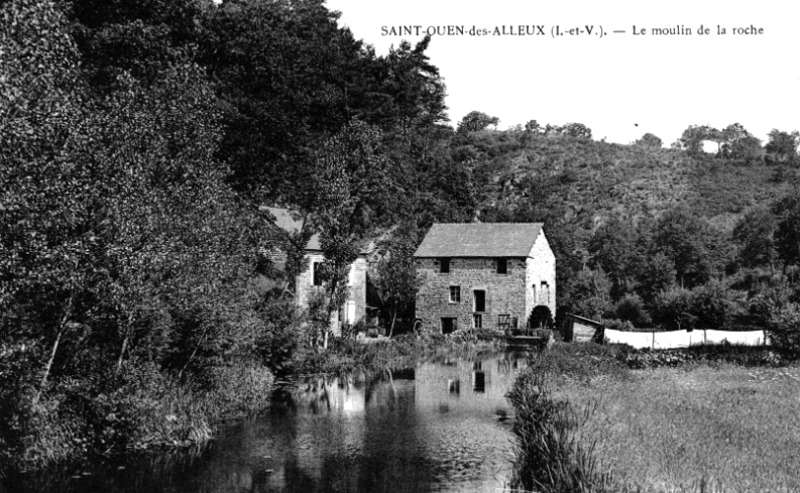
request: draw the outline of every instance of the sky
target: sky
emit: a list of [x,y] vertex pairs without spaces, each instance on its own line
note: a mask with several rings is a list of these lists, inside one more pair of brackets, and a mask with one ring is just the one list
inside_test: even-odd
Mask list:
[[[438,67],[447,87],[448,112],[452,126],[473,109],[500,118],[499,130],[535,119],[542,125],[580,122],[592,128],[594,138],[627,145],[648,132],[659,136],[667,147],[690,125],[706,124],[719,128],[738,122],[765,143],[770,130],[800,131],[800,57],[796,56],[800,40],[800,30],[793,25],[795,17],[784,1],[762,0],[757,2],[592,0],[549,1],[471,0],[326,0],[327,8],[341,12],[339,23],[382,54],[405,39],[416,43],[430,27],[463,26],[465,35],[435,34],[427,51],[432,64]],[[492,35],[495,29],[526,26],[531,35]],[[691,28],[692,34],[656,35],[652,28],[673,29],[682,33]],[[763,34],[734,33],[734,28],[763,28]],[[472,36],[467,33],[472,26],[490,31],[487,36]],[[412,26],[413,35],[391,33],[402,26]],[[697,34],[701,25],[709,30],[708,34]],[[584,33],[568,35],[573,27]],[[726,35],[718,34],[718,26],[726,29]]]

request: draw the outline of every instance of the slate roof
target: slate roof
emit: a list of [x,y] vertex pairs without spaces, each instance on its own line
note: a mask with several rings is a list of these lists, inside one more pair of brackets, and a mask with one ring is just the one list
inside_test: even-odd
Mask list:
[[[287,232],[292,233],[300,230],[303,226],[303,217],[298,213],[288,209],[273,207],[261,206],[260,210],[269,212],[275,219],[274,224]],[[321,250],[319,238],[319,233],[314,233],[306,246],[307,250]]]
[[543,226],[543,223],[446,223],[444,224],[434,224],[429,231],[415,253],[415,257],[528,257]]

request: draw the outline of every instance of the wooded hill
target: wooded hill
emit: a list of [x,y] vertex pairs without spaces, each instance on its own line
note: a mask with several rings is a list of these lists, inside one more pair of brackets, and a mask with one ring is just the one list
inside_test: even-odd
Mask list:
[[475,136],[469,146],[475,174],[481,178],[480,206],[482,219],[487,220],[500,211],[520,210],[544,199],[549,213],[539,212],[591,229],[614,216],[634,221],[660,217],[665,211],[680,205],[727,231],[751,208],[766,205],[790,192],[797,168],[794,164],[770,163],[760,160],[749,163],[707,155],[693,156],[684,150],[659,148],[636,144],[622,145],[566,136],[545,136],[531,135],[519,130],[487,131]]

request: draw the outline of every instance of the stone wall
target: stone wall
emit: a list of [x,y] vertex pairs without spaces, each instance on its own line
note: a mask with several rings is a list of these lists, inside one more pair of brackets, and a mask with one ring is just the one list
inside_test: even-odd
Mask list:
[[[441,331],[441,318],[457,318],[459,330],[473,327],[474,290],[486,290],[485,310],[482,314],[482,327],[489,329],[497,329],[499,314],[507,314],[511,317],[517,317],[522,326],[525,322],[525,289],[526,263],[524,259],[516,258],[507,258],[507,274],[496,273],[496,260],[492,258],[450,258],[450,273],[440,273],[439,259],[431,258],[417,258],[416,263],[417,271],[423,281],[416,298],[416,317],[423,320],[424,325],[436,331]],[[460,286],[460,302],[450,302],[450,286]]]
[[[348,301],[354,304],[355,311],[353,324],[366,318],[366,284],[367,262],[365,257],[359,257],[352,266],[347,280],[349,289]],[[299,274],[296,281],[297,291],[295,300],[298,306],[307,307],[312,292],[323,290],[322,286],[314,286],[312,280],[313,264],[323,262],[324,258],[321,253],[311,252],[306,255],[309,261],[307,268]],[[335,335],[340,335],[339,321],[352,322],[347,319],[348,302],[342,308],[342,313],[334,312],[331,320]]]
[[366,257],[359,257],[352,265],[348,284],[350,292],[348,300],[354,301],[355,305],[355,320],[351,322],[354,324],[361,320],[365,320],[366,316],[367,262]]
[[[544,305],[549,307],[552,315],[555,319],[556,311],[556,260],[543,230],[542,229],[533,247],[530,256],[527,260],[527,277],[525,309],[525,320],[536,305]],[[542,289],[542,282],[546,282],[549,289],[549,297]]]

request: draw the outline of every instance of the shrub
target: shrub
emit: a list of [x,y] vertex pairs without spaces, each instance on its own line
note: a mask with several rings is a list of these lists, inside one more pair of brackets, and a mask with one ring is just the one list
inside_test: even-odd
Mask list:
[[678,287],[672,287],[657,294],[653,302],[653,318],[655,322],[670,330],[692,329],[697,319],[693,312],[693,301],[692,292],[686,289]]
[[89,444],[84,437],[84,426],[79,417],[62,405],[66,395],[60,393],[42,397],[35,405],[33,401],[33,390],[6,400],[6,394],[2,406],[2,424],[0,424],[0,469],[7,464],[21,470],[39,467],[49,463],[63,460],[80,451],[85,451]]
[[258,411],[266,407],[272,389],[274,378],[267,368],[250,363],[243,363],[224,366],[215,366],[204,370],[205,398],[213,413],[208,413],[215,417],[233,414],[246,414]]
[[262,329],[256,343],[256,349],[265,365],[277,375],[282,376],[291,372],[294,366],[294,356],[304,341],[311,338],[308,320],[297,315],[295,307],[292,301],[282,300],[269,300],[259,309],[259,316],[262,321]]
[[531,312],[527,322],[527,327],[532,328],[552,329],[554,322],[552,314],[548,306],[541,305],[537,305]]
[[612,330],[625,331],[632,331],[636,329],[631,322],[627,320],[611,319],[609,320],[604,320],[604,328]]
[[645,308],[644,302],[638,294],[630,293],[622,297],[616,304],[614,311],[616,317],[620,320],[629,322],[637,327],[644,327],[649,326],[652,322],[650,315]]
[[770,316],[767,330],[772,344],[780,348],[796,353],[800,352],[800,305],[793,303],[789,303],[774,313]]
[[741,304],[734,297],[735,292],[727,288],[720,281],[711,281],[707,284],[693,288],[691,298],[691,310],[696,318],[696,322],[698,327],[715,329],[725,327],[735,318],[743,315],[745,311]]
[[781,366],[792,360],[791,355],[779,349],[762,347],[727,345],[715,345],[711,346],[699,346],[680,349],[664,350],[634,349],[627,346],[622,347],[616,357],[631,369],[639,369],[665,367],[677,367],[690,363],[699,362],[729,363],[748,367]]

